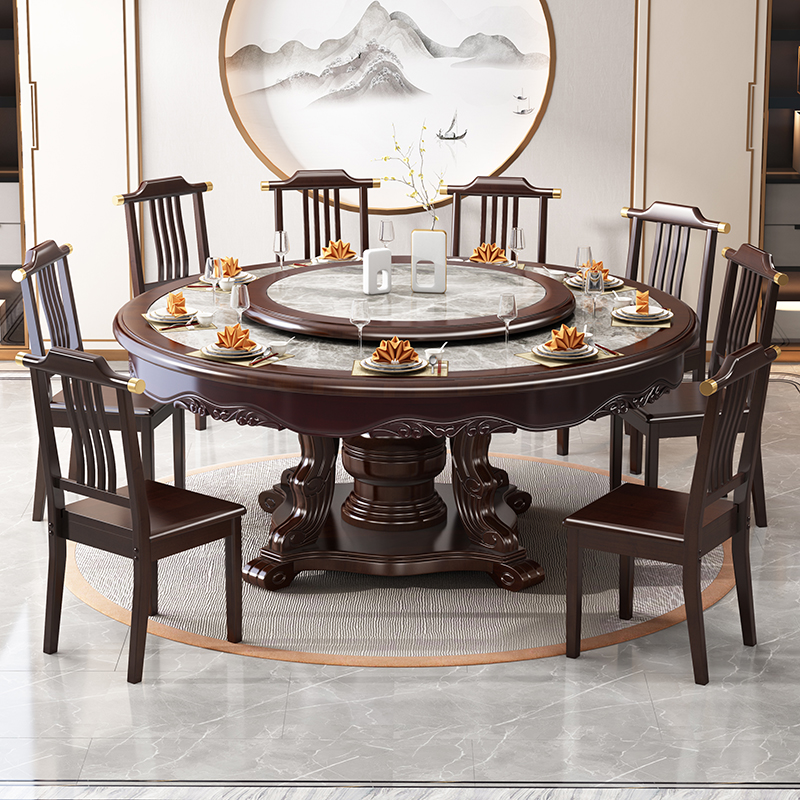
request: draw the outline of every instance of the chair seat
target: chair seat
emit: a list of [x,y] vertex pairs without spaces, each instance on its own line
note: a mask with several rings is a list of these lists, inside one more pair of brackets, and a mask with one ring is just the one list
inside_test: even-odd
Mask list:
[[[165,404],[148,397],[143,394],[132,394],[134,411],[137,416],[152,416],[159,412],[165,408]],[[114,390],[107,387],[102,387],[104,406],[107,412],[118,416],[119,412],[117,405],[116,394]],[[63,392],[59,391],[52,397],[51,406],[55,412],[65,409]]]
[[[167,537],[229,521],[245,513],[247,509],[239,504],[153,481],[145,481],[146,500],[150,518],[151,540]],[[130,531],[132,527],[130,511],[126,508],[95,499],[87,498],[67,505],[65,509],[69,516],[78,519],[89,527],[112,531],[119,530]],[[126,489],[120,489],[119,494],[127,494]]]
[[[625,483],[593,502],[575,512],[564,520],[564,525],[589,530],[605,530],[645,539],[657,539],[683,542],[686,513],[690,497],[687,493],[629,483]],[[721,499],[707,507],[704,517],[704,526],[723,524],[726,516],[733,518],[736,510],[734,503],[726,499]]]
[[699,392],[699,383],[693,381],[680,384],[677,388],[662,396],[657,400],[629,413],[641,416],[648,422],[665,419],[678,421],[684,419],[697,420],[699,426],[706,409],[707,399]]

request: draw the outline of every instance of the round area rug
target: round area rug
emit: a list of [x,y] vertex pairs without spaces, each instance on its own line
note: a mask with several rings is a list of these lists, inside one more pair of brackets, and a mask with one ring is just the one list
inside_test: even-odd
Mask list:
[[[302,572],[282,591],[274,592],[243,584],[244,642],[237,645],[226,642],[222,541],[162,560],[159,564],[159,614],[150,619],[149,633],[194,645],[256,657],[315,663],[366,666],[435,666],[521,660],[564,654],[566,540],[560,520],[607,491],[607,472],[539,459],[494,455],[492,463],[508,472],[513,482],[533,496],[532,508],[518,519],[521,545],[544,567],[545,581],[520,593],[499,589],[485,572],[457,572],[393,578],[328,571]],[[583,649],[592,649],[636,638],[685,620],[679,567],[636,559],[634,619],[627,621],[618,618],[618,557],[586,549],[584,553]],[[257,556],[271,521],[257,503],[258,493],[277,482],[283,470],[298,463],[295,455],[222,465],[188,475],[186,488],[242,503],[249,509],[243,520],[243,557],[245,562]],[[131,561],[85,546],[75,547],[68,567],[67,587],[82,600],[111,617],[129,624],[132,577]],[[722,598],[734,585],[729,553],[720,547],[703,560],[703,597],[705,608]],[[348,477],[339,464],[336,481],[344,482]],[[438,480],[449,481],[449,466]]]

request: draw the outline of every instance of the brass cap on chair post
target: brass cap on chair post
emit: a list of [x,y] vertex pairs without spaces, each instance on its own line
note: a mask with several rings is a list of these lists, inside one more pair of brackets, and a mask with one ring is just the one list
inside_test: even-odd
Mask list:
[[130,393],[137,394],[142,394],[145,390],[145,381],[140,378],[130,378],[127,383],[127,388]]
[[22,283],[25,279],[27,275],[26,271],[22,268],[18,268],[11,273],[11,277],[14,282],[18,283]]
[[116,206],[123,205],[124,203],[124,196],[122,195],[116,195],[112,197],[112,203]]
[[775,345],[771,345],[770,349],[774,350],[776,354],[776,358],[780,356],[782,352],[781,348],[779,346]]
[[25,366],[24,359],[27,353],[21,351],[16,354],[15,358],[15,362],[20,366]]
[[66,254],[71,254],[74,250],[73,246],[69,243],[65,243],[61,245],[62,249],[67,247],[68,253]]
[[718,233],[726,234],[730,232],[731,227],[729,223],[725,222],[720,222],[717,227]]
[[448,187],[447,185],[443,185],[439,187],[438,192],[439,194],[443,195],[447,195],[448,193]]
[[724,247],[721,252],[721,254],[724,258],[728,258],[728,253],[730,252],[734,252],[732,248],[728,247]]
[[371,187],[376,189],[381,187],[381,183],[380,179],[374,178],[373,181],[373,187]]
[[552,190],[552,199],[561,199],[562,195],[562,190],[559,188],[557,188]]
[[209,192],[213,190],[213,183],[211,182],[205,182],[206,187],[206,191],[210,191]]
[[702,395],[707,397],[712,395],[717,392],[718,386],[717,382],[712,379],[707,380],[702,382],[699,388]]
[[263,181],[260,183],[260,187],[261,191],[269,191],[270,189],[270,182],[268,181]]
[[626,218],[628,218],[629,207],[623,207],[621,210],[621,217]]
[[773,278],[774,282],[780,286],[786,285],[789,280],[788,275],[781,273],[777,273]]

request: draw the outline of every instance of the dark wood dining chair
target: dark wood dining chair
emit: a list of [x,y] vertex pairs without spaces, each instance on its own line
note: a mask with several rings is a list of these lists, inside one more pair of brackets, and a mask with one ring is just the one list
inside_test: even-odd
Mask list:
[[[189,184],[182,176],[141,181],[135,192],[114,196],[114,204],[124,206],[127,232],[131,282],[134,296],[173,280],[203,272],[210,253],[203,199],[203,194],[214,189],[211,182]],[[145,265],[142,250],[142,232],[147,223],[150,228],[158,273],[148,281],[145,273]],[[193,265],[188,245],[183,206],[188,206],[190,198],[198,263]],[[202,430],[207,427],[206,417],[198,414],[195,418],[195,429]]]
[[[779,287],[788,278],[775,270],[770,254],[744,243],[737,251],[727,247],[722,251],[727,263],[717,324],[709,365],[709,374],[715,374],[726,356],[750,342],[753,336],[763,347],[771,343]],[[652,403],[625,413],[620,418],[630,428],[630,471],[635,474],[641,472],[643,436],[646,441],[644,464],[644,483],[652,488],[658,485],[659,444],[661,439],[699,436],[705,412],[706,399],[697,392],[698,381],[684,383]],[[767,526],[767,516],[764,483],[759,445],[756,452],[753,482],[754,518],[759,527]],[[620,419],[612,417],[611,440],[612,487],[621,482],[622,436]]]
[[[124,206],[128,241],[131,280],[134,296],[172,280],[203,272],[209,253],[209,246],[202,194],[213,189],[212,183],[189,183],[181,176],[143,181],[134,192],[114,196],[114,204]],[[157,266],[157,274],[149,280],[145,274],[141,235],[147,219],[149,223]],[[197,263],[193,265],[188,246],[183,204],[188,206],[190,198],[194,223]]]
[[[52,346],[81,351],[83,347],[67,258],[72,249],[69,244],[60,246],[50,239],[27,251],[25,264],[12,275],[20,283],[29,337],[29,344],[32,355],[42,357],[45,353],[41,315],[48,329]],[[142,439],[143,464],[146,479],[154,478],[154,431],[166,419],[172,419],[174,476],[176,486],[185,486],[185,432],[183,411],[170,405],[158,402],[142,395],[134,399],[134,424]],[[43,518],[45,491],[43,464],[40,457],[37,468],[33,507],[33,521],[39,521]],[[70,424],[64,401],[63,392],[59,391],[50,398],[53,419],[56,427],[69,428]],[[113,430],[119,430],[119,415],[114,392],[107,392],[105,397],[107,414]]]
[[[561,190],[552,188],[538,188],[532,185],[523,177],[476,177],[471,183],[460,186],[441,186],[439,193],[453,196],[452,230],[452,255],[457,256],[461,255],[462,210],[464,198],[474,196],[480,198],[480,225],[478,238],[471,236],[464,251],[468,256],[473,249],[486,242],[497,244],[506,250],[510,228],[520,227],[520,200],[529,199],[538,201],[537,231],[538,237],[535,260],[539,263],[546,263],[548,208],[548,200],[561,198]],[[523,225],[527,235],[530,235],[530,226]],[[516,260],[517,254],[511,252],[511,259]]]
[[308,259],[321,255],[322,247],[328,247],[329,241],[342,239],[342,216],[341,191],[356,190],[358,195],[360,254],[369,248],[368,189],[380,187],[380,181],[372,178],[360,179],[354,178],[341,169],[322,170],[299,170],[285,181],[261,181],[261,189],[275,194],[275,231],[286,230],[284,212],[284,193],[298,191],[302,198],[304,258]]
[[[148,616],[158,612],[158,560],[221,539],[225,539],[225,580],[228,641],[238,642],[242,639],[241,518],[247,510],[241,505],[145,479],[136,432],[136,417],[130,393],[142,393],[143,380],[116,375],[101,356],[53,346],[44,358],[21,354],[20,362],[31,369],[49,516],[49,560],[45,615],[44,653],[55,653],[58,647],[66,558],[66,544],[68,540],[129,558],[133,561],[133,592],[127,680],[137,684],[142,678]],[[56,425],[48,388],[52,377],[61,377],[65,412],[69,420],[77,468],[70,478],[62,476],[55,434]],[[124,458],[119,465],[109,434],[115,428],[121,430]],[[115,395],[116,414],[112,418],[107,412],[107,393]],[[66,503],[66,492],[77,494],[82,499]]]
[[[695,341],[684,357],[685,371],[692,373],[692,380],[701,381],[705,372],[708,322],[718,233],[729,233],[730,224],[706,219],[698,208],[656,201],[646,209],[622,208],[621,217],[632,220],[625,273],[626,280],[638,280],[688,302],[696,310],[698,325]],[[684,281],[690,270],[699,277],[698,297],[694,304],[683,297]],[[569,451],[569,429],[558,429],[557,449],[558,455],[567,455]],[[649,264],[643,263],[643,238],[646,227],[652,235]],[[702,249],[697,250],[699,257],[689,258],[690,239],[696,230],[698,238],[702,237]]]
[[[695,683],[707,685],[709,678],[700,581],[701,557],[730,538],[744,645],[756,645],[756,636],[749,552],[750,496],[757,456],[770,364],[778,355],[777,349],[753,343],[728,355],[712,378],[700,384],[692,384],[692,390],[704,397],[705,403],[697,458],[689,493],[626,483],[572,514],[563,521],[567,535],[566,656],[576,658],[581,654],[582,554],[586,548],[619,554],[632,563],[634,557],[680,565]],[[620,618],[632,618],[634,582],[632,569],[620,571]],[[744,409],[749,409],[738,465],[734,471],[734,451]]]

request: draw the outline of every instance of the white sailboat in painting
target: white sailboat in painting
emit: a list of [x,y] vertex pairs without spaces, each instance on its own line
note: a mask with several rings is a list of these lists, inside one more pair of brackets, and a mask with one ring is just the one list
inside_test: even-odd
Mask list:
[[437,133],[437,137],[442,140],[461,140],[467,135],[467,128],[462,133],[458,134],[457,112],[457,108],[453,116],[450,126],[443,132],[441,128]]
[[[519,95],[514,95],[514,98],[517,102],[517,109],[513,113],[520,115],[526,115],[532,113],[533,110],[530,105],[530,100],[524,93],[524,88]],[[522,105],[526,103],[528,105]]]

